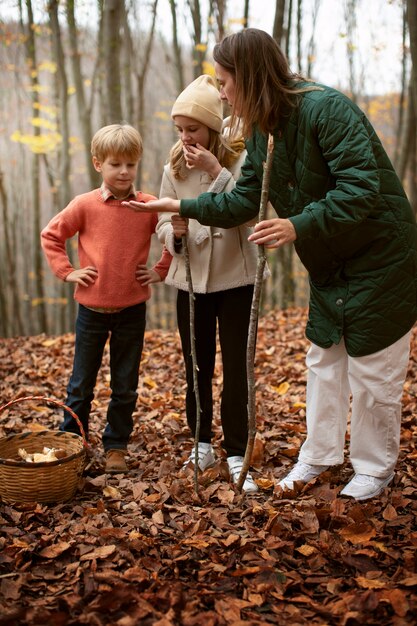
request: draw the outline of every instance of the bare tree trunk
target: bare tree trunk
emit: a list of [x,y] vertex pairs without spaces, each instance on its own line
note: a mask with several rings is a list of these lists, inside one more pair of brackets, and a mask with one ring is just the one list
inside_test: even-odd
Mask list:
[[290,41],[291,37],[292,21],[293,4],[293,0],[289,0],[288,11],[288,21],[287,32],[285,50],[286,56],[288,60],[290,57]]
[[[68,92],[68,83],[65,62],[65,57],[62,44],[61,35],[61,31],[58,16],[59,0],[49,0],[48,7],[52,37],[53,49],[58,69],[56,77],[58,96],[59,125],[62,138],[60,153],[60,183],[58,189],[59,204],[61,209],[65,207],[70,201],[72,197],[70,178],[71,165],[70,152],[69,129]],[[67,283],[63,289],[68,297],[68,306],[66,310],[68,317],[71,322],[75,317],[75,304],[74,299],[70,296],[72,293],[72,287]],[[74,262],[73,258],[72,247],[67,245],[68,255],[72,262]]]
[[210,14],[213,14],[216,21],[217,31],[216,40],[220,41],[224,38],[225,34],[225,23],[226,7],[227,3],[226,0],[211,0],[210,5]]
[[317,20],[321,0],[315,0],[314,5],[312,16],[312,30],[310,39],[309,44],[307,56],[307,77],[311,77],[313,65],[315,59],[316,53],[316,49],[315,40]]
[[77,111],[79,117],[83,142],[85,153],[85,161],[91,188],[95,188],[99,182],[99,175],[93,167],[90,150],[90,145],[92,136],[91,117],[91,108],[87,107],[84,86],[84,82],[81,67],[80,53],[78,49],[78,31],[75,18],[74,7],[75,3],[74,0],[66,0],[66,11],[69,39],[71,50],[71,58],[73,78],[76,90]]
[[[158,0],[153,0],[152,11],[152,24],[146,44],[142,63],[139,74],[137,72],[138,92],[138,109],[137,126],[144,140],[146,133],[145,110],[145,92],[146,80],[150,64],[150,60],[155,31]],[[139,163],[137,179],[139,188],[141,187],[143,171],[142,161]]]
[[[293,246],[285,246],[277,249],[275,254],[271,254],[268,259],[273,279],[273,287],[267,296],[265,304],[272,307],[279,303],[282,308],[286,308],[289,304],[295,300],[295,282],[293,272],[291,271],[293,260]],[[282,48],[284,35],[286,36],[286,46],[288,50],[291,36],[290,27],[285,33],[284,28],[284,21],[286,2],[285,0],[277,0],[274,24],[274,38]],[[297,9],[297,44],[298,54],[301,55],[301,0],[298,0]],[[289,25],[292,19],[289,12],[288,19]],[[289,11],[293,10],[291,2],[289,6]],[[299,65],[302,63],[299,58]]]
[[346,42],[347,48],[347,54],[349,70],[349,82],[350,96],[353,101],[357,103],[357,85],[354,58],[355,57],[354,52],[355,48],[354,41],[354,34],[357,26],[356,15],[356,0],[347,0],[345,7],[345,18],[347,33],[347,38]]
[[3,172],[0,171],[0,196],[2,208],[3,222],[3,235],[5,246],[6,264],[5,271],[0,272],[7,278],[5,282],[11,295],[12,301],[12,310],[10,320],[7,313],[6,301],[3,302],[4,293],[2,289],[2,296],[1,311],[4,316],[3,324],[7,333],[9,331],[9,322],[12,335],[17,334],[22,335],[24,330],[20,307],[19,291],[17,282],[16,259],[12,252],[13,248],[10,236],[10,229],[8,203],[7,193],[3,181]]
[[404,4],[403,11],[402,45],[401,79],[401,90],[398,108],[398,118],[395,149],[393,161],[398,172],[398,166],[400,154],[401,140],[403,132],[405,105],[407,86],[407,48],[406,44],[407,32],[407,12]]
[[249,0],[244,0],[243,22],[243,26],[244,28],[248,28],[249,26]]
[[410,157],[412,145],[412,132],[415,122],[415,111],[412,94],[413,90],[410,79],[408,90],[407,107],[404,118],[398,162],[397,163],[397,173],[400,179],[404,181]]
[[174,56],[176,75],[176,90],[178,94],[182,92],[185,88],[185,84],[183,66],[181,52],[181,48],[178,37],[177,18],[177,9],[176,0],[170,0],[171,13],[172,19],[172,35],[174,52]]
[[123,13],[125,10],[124,0],[105,0],[104,5],[104,36],[105,44],[103,47],[103,53],[106,75],[106,83],[107,91],[106,96],[108,100],[108,118],[106,123],[121,123],[123,118],[121,100],[120,50],[121,44],[120,28],[123,20]]
[[407,17],[410,40],[410,52],[412,61],[411,76],[412,95],[413,95],[415,111],[417,108],[417,4],[415,0],[407,0]]
[[195,342],[195,311],[194,302],[195,298],[193,288],[192,278],[190,264],[187,236],[183,234],[182,241],[184,255],[189,298],[189,311],[190,337],[191,353],[193,368],[193,377],[194,393],[196,401],[196,421],[194,441],[194,486],[196,494],[198,494],[198,475],[199,467],[198,460],[199,440],[201,421],[201,408],[199,392],[198,375],[198,366]]
[[273,37],[277,42],[281,46],[282,46],[284,35],[284,21],[286,4],[286,0],[276,0],[275,15],[274,19],[273,32]]
[[301,50],[302,30],[302,0],[298,0],[297,5],[297,63],[298,71],[301,75],[302,71],[302,54]]
[[193,58],[194,70],[194,77],[196,78],[203,73],[203,62],[205,58],[205,53],[206,47],[202,41],[202,26],[200,4],[199,0],[187,0],[191,13],[194,31],[193,37],[194,39]]
[[[257,329],[258,325],[259,307],[261,295],[266,258],[264,245],[258,245],[258,257],[256,275],[252,302],[248,336],[247,353],[248,406],[248,439],[241,472],[236,485],[237,489],[241,491],[249,468],[252,456],[256,434],[256,408],[255,385],[255,375],[254,370]],[[259,216],[258,220],[262,221],[265,217],[267,207],[271,173],[274,150],[274,141],[273,136],[269,134],[268,141],[266,162],[264,168]]]
[[[36,306],[38,325],[38,331],[47,331],[47,320],[45,302],[45,294],[43,276],[43,262],[41,248],[39,239],[41,228],[40,175],[40,160],[39,155],[34,153],[32,157],[32,182],[34,215],[33,226],[34,230],[33,235],[33,243],[34,249],[33,253],[35,281],[36,285]],[[26,0],[26,6],[28,14],[28,28],[26,33],[26,53],[30,74],[32,89],[32,116],[37,118],[39,107],[37,67],[35,36],[35,27],[31,0]],[[40,128],[35,126],[33,132],[35,137],[40,137]],[[21,22],[22,32],[24,32],[23,18],[21,13]]]

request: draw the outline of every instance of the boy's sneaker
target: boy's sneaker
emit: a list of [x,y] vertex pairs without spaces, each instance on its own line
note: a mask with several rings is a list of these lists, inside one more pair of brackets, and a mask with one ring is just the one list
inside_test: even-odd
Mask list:
[[[234,484],[237,484],[243,465],[244,458],[241,456],[233,456],[227,458],[230,476]],[[242,487],[242,490],[247,493],[254,493],[258,491],[258,487],[252,477],[250,473],[248,472]]]
[[307,483],[328,469],[329,466],[325,465],[312,465],[298,461],[288,474],[277,485],[284,490],[293,490],[295,481]]
[[379,478],[363,474],[356,474],[346,486],[341,491],[339,495],[351,497],[357,500],[365,500],[376,496],[381,493],[384,488],[391,482],[394,476],[394,472],[391,475],[385,478]]
[[127,450],[123,449],[111,449],[106,452],[106,456],[105,473],[122,473],[127,471],[128,469],[126,462],[125,457]]
[[[216,460],[213,450],[212,445],[207,443],[199,442],[198,445],[198,467],[202,472],[211,467],[215,464]],[[187,460],[183,465],[183,469],[186,469],[190,464],[194,464],[195,460],[195,447],[193,447]]]

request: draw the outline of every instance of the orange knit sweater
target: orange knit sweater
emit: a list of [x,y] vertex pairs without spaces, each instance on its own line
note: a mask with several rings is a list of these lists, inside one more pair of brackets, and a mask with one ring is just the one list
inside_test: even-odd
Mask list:
[[[66,251],[66,241],[78,233],[78,255],[80,267],[93,266],[98,270],[98,277],[95,283],[87,287],[76,285],[74,296],[78,302],[88,307],[105,308],[121,308],[131,306],[147,300],[150,296],[150,288],[141,286],[134,276],[137,265],[147,263],[151,241],[158,219],[156,214],[138,213],[122,205],[122,201],[111,198],[104,202],[99,188],[75,197],[66,208],[56,215],[41,232],[41,243],[49,265],[56,276],[63,280],[75,269],[71,264]],[[172,257],[165,248],[160,259],[153,269],[164,279],[167,274]],[[138,191],[136,197],[138,201],[145,202],[156,198]]]

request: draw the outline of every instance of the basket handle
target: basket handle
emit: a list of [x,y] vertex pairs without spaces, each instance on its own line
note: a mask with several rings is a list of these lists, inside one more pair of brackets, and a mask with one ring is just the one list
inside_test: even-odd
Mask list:
[[38,396],[27,396],[25,397],[20,397],[10,401],[4,405],[0,407],[0,413],[8,408],[13,405],[21,402],[30,400],[41,401],[55,405],[64,409],[74,418],[80,430],[81,435],[83,440],[84,447],[88,449],[89,445],[87,441],[84,429],[80,420],[73,410],[61,402],[48,397]]

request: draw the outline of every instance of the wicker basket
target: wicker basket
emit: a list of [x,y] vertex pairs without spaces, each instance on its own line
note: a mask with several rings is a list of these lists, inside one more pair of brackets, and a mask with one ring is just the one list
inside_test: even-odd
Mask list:
[[[71,409],[60,402],[46,397],[38,396],[28,396],[15,399],[0,407],[0,414],[13,405],[29,400],[42,402],[61,407],[68,411],[78,424],[82,436],[72,433],[49,430],[12,435],[0,438],[0,497],[7,502],[36,502],[43,503],[64,502],[70,500],[74,495],[85,464],[85,457],[88,446],[83,428],[79,419]],[[66,457],[50,462],[29,463],[23,460],[19,460],[18,450],[23,447],[28,453],[41,452],[46,447],[64,450]]]

